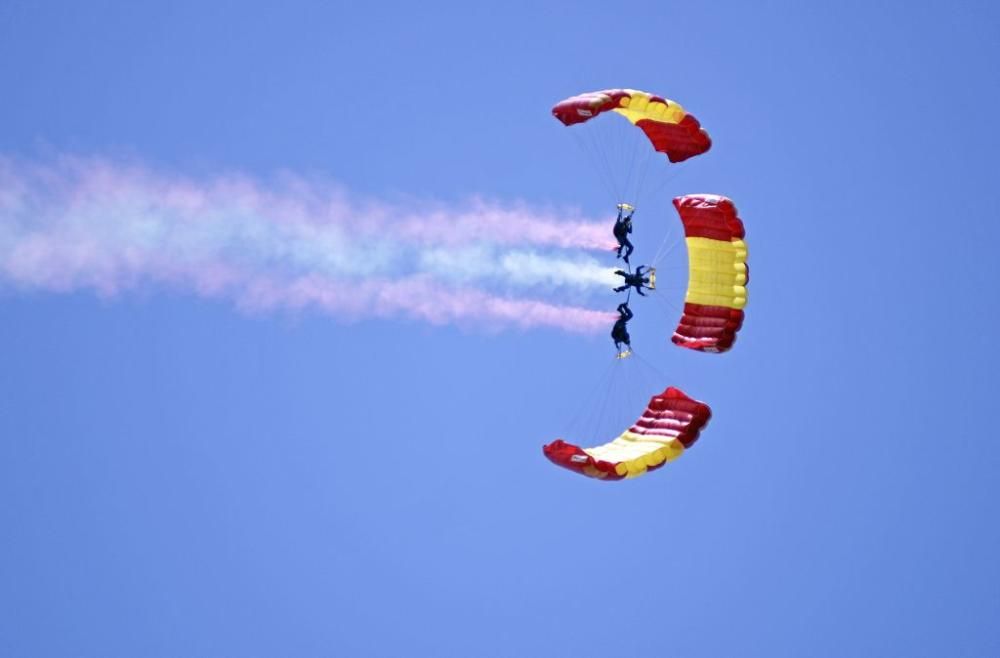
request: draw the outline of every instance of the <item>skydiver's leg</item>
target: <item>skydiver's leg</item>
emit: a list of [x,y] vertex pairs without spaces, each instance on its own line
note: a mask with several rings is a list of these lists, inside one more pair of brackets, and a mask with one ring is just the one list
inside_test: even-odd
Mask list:
[[[622,241],[625,248],[626,249],[624,257],[624,260],[628,265],[629,261],[629,257],[633,251],[634,247],[626,236]],[[621,248],[620,246],[619,251],[620,255]]]

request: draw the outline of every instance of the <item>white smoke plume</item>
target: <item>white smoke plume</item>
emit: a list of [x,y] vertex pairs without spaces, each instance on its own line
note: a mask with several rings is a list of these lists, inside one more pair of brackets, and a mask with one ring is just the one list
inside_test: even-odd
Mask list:
[[67,156],[40,163],[0,157],[0,287],[54,291],[92,290],[106,297],[144,286],[166,286],[210,298],[227,299],[246,309],[316,309],[342,319],[406,317],[437,324],[462,323],[515,328],[549,327],[582,333],[607,330],[613,314],[577,305],[590,293],[606,291],[614,284],[613,270],[588,251],[611,249],[610,226],[569,213],[472,199],[458,208],[424,202],[401,204],[352,199],[339,186],[285,174],[268,181],[242,175],[220,175],[204,179],[163,173],[140,164]]

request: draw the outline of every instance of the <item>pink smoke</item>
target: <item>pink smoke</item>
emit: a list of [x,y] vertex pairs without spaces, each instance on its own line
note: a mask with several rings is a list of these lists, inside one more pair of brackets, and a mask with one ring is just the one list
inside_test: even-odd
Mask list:
[[307,277],[289,281],[277,281],[260,276],[250,281],[239,298],[241,305],[251,310],[296,309],[316,308],[334,315],[349,319],[368,315],[389,318],[399,315],[437,325],[453,324],[474,321],[498,328],[513,327],[523,329],[544,327],[585,334],[607,329],[614,320],[613,314],[581,308],[556,305],[540,301],[501,298],[476,289],[462,288],[442,288],[429,278],[417,276],[404,279],[367,281],[358,286],[347,289],[319,278]]
[[[565,220],[551,210],[535,210],[523,204],[498,204],[475,199],[453,210],[439,204],[415,203],[398,206],[376,201],[354,202],[339,186],[285,174],[267,183],[242,175],[213,176],[205,180],[159,173],[139,164],[124,165],[99,158],[62,157],[47,165],[0,158],[0,283],[59,292],[88,289],[109,297],[144,285],[159,284],[211,298],[231,299],[243,308],[256,311],[314,309],[341,319],[404,317],[434,324],[468,323],[493,328],[545,327],[585,334],[608,329],[614,314],[443,282],[424,272],[392,272],[395,244],[406,243],[415,249],[473,243],[565,249],[608,248],[606,223],[589,222],[571,213]],[[372,265],[356,246],[359,230],[386,263]]]
[[283,173],[266,182],[239,173],[221,174],[205,180],[158,172],[140,163],[123,164],[96,157],[62,156],[50,165],[37,165],[0,156],[0,210],[6,193],[41,192],[69,203],[70,208],[99,200],[105,203],[141,201],[161,211],[194,218],[219,207],[272,218],[274,222],[322,227],[341,226],[363,234],[390,234],[395,238],[443,246],[485,241],[497,245],[548,246],[566,249],[609,250],[616,246],[609,236],[609,221],[582,218],[577,210],[535,209],[522,202],[503,203],[474,198],[453,207],[424,200],[396,203],[352,198],[336,183]]

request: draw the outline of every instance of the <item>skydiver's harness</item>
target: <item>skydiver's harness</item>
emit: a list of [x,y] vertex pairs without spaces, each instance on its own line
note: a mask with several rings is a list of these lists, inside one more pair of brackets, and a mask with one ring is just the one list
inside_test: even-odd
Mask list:
[[621,243],[626,239],[628,234],[632,233],[631,215],[623,219],[620,212],[614,227],[613,233],[617,240]]
[[633,272],[624,272],[621,270],[616,271],[623,277],[626,286],[638,288],[642,287],[649,282],[648,278],[641,273],[640,268]]
[[[632,319],[633,313],[629,308],[627,302],[618,305],[619,317],[612,329],[611,336],[618,350],[617,358],[622,359],[628,357],[631,353],[630,337],[627,328],[628,321]],[[623,350],[621,348],[621,343],[627,347]]]
[[620,303],[617,309],[619,313],[619,319],[615,322],[615,327],[624,330],[628,322],[635,316],[628,306],[628,302]]

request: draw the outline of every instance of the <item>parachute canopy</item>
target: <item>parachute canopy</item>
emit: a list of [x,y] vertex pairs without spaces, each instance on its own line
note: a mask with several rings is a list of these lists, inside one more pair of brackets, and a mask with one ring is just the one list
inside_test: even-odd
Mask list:
[[672,337],[674,343],[685,348],[708,352],[724,352],[731,348],[744,319],[744,308],[747,301],[746,286],[749,280],[744,227],[731,200],[723,196],[707,194],[693,194],[675,198],[673,202],[683,222],[689,258],[689,281],[682,318]]
[[706,152],[711,146],[711,139],[695,117],[689,114],[678,104],[673,101],[643,91],[624,89],[614,89],[581,94],[561,101],[553,107],[552,114],[566,126],[586,122],[604,112],[613,111],[623,116],[643,131],[652,143],[656,151],[665,153],[670,161],[676,163]]
[[609,443],[584,449],[559,439],[543,447],[544,454],[553,463],[590,477],[606,480],[616,480],[635,477],[660,467],[678,457],[698,439],[700,432],[710,420],[711,411],[708,405],[689,397],[678,388],[668,387],[664,392],[653,397],[640,418],[631,427]]

